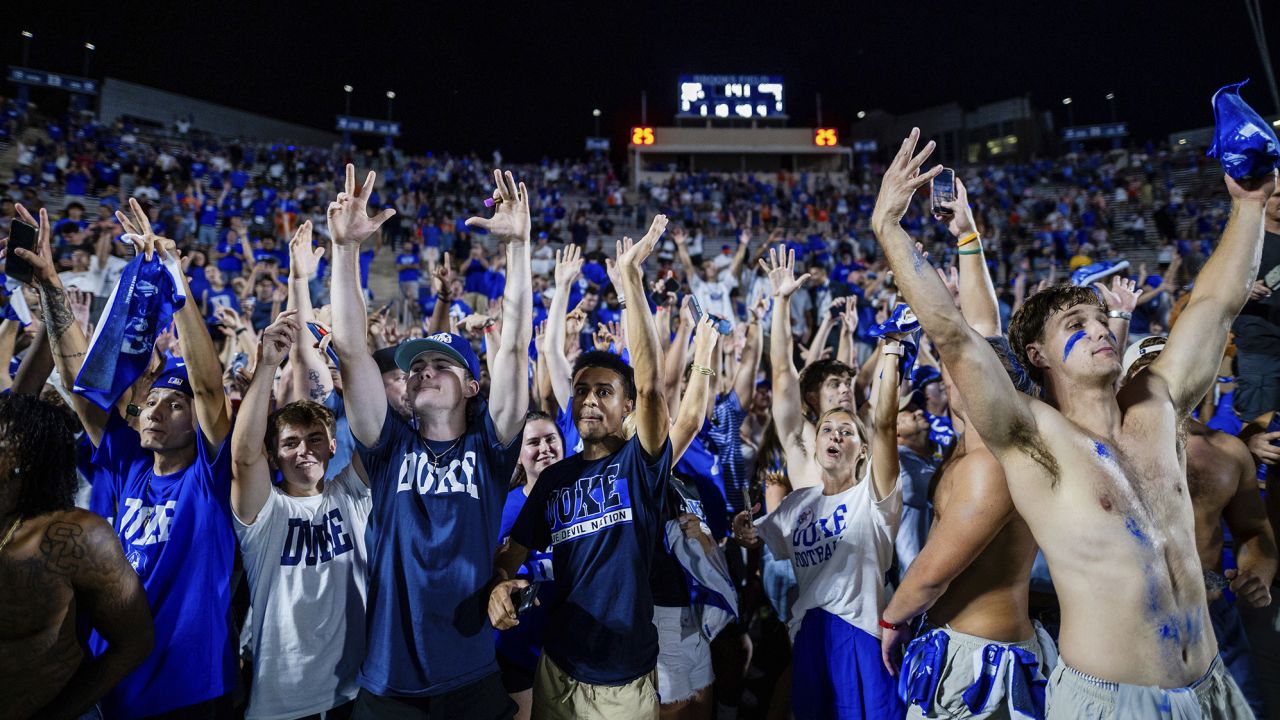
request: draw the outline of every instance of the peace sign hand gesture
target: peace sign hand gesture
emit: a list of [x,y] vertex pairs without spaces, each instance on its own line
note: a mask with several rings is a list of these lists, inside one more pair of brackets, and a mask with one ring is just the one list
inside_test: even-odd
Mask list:
[[354,164],[346,164],[345,188],[329,206],[327,211],[328,227],[336,245],[357,246],[379,229],[382,224],[395,215],[395,210],[390,208],[382,210],[377,216],[370,218],[367,209],[368,201],[373,191],[377,173],[370,171],[359,193],[356,192]]

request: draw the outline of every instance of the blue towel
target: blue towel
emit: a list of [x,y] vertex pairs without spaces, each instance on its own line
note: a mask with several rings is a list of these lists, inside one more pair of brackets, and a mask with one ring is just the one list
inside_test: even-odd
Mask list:
[[1212,101],[1215,119],[1214,141],[1206,155],[1218,158],[1227,174],[1236,180],[1267,175],[1280,166],[1280,142],[1270,124],[1248,105],[1240,95],[1240,89],[1248,80],[1239,83],[1222,87],[1214,95]]
[[105,306],[89,346],[87,356],[75,383],[75,391],[105,410],[109,410],[123,394],[145,371],[151,359],[156,337],[161,329],[169,325],[173,316],[185,303],[180,267],[175,259],[163,263],[157,254],[147,261],[141,253],[127,264],[112,295]]
[[918,637],[909,644],[905,651],[901,670],[899,674],[898,693],[901,700],[908,706],[914,704],[927,713],[936,694],[941,673],[946,661],[949,638],[945,632],[935,630]]

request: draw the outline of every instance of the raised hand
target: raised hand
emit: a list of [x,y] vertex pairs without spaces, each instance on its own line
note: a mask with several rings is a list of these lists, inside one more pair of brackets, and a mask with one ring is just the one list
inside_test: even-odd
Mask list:
[[67,300],[73,316],[87,338],[90,334],[89,329],[90,313],[93,295],[75,288],[67,289]]
[[228,307],[223,306],[214,310],[214,317],[219,323],[221,332],[228,337],[234,338],[238,330],[244,327],[242,319],[235,311]]
[[13,248],[11,252],[14,256],[27,261],[32,267],[32,279],[30,284],[34,287],[38,285],[57,287],[61,286],[51,252],[51,242],[52,228],[47,212],[43,207],[39,211],[39,223],[21,204],[15,206],[19,219],[37,227],[37,241],[34,252],[21,248]]
[[312,222],[308,220],[300,225],[294,233],[289,245],[291,262],[290,269],[299,277],[308,279],[314,276],[317,270],[319,262],[326,250],[322,247],[313,247],[312,238]]
[[685,230],[680,226],[674,227],[671,232],[671,237],[677,246],[684,246],[687,240]]
[[900,222],[916,190],[926,184],[942,170],[942,166],[938,165],[923,174],[919,169],[935,148],[935,142],[929,141],[919,153],[915,152],[920,133],[919,128],[913,128],[908,137],[904,139],[898,152],[884,175],[873,214],[872,227],[878,227],[883,223],[895,223]]
[[968,203],[967,192],[962,181],[958,177],[955,179],[956,197],[951,201],[940,203],[940,205],[950,211],[946,216],[934,214],[938,220],[946,219],[948,229],[954,237],[958,239],[976,231],[976,225],[973,218],[972,209]]
[[541,356],[545,346],[546,330],[547,320],[534,326],[534,347],[539,356]]
[[1123,278],[1113,275],[1110,287],[1101,282],[1095,282],[1094,286],[1110,309],[1133,312],[1136,307],[1141,291],[1134,280]]
[[766,296],[760,296],[750,310],[751,318],[755,324],[761,324],[768,312],[772,301]]
[[859,323],[858,304],[855,298],[851,296],[842,314],[842,319],[845,330],[851,335],[855,333]]
[[259,349],[259,368],[271,369],[278,367],[289,354],[298,332],[297,310],[288,310],[279,314],[275,320],[264,330]]
[[608,351],[613,344],[615,339],[605,325],[602,323],[598,325],[593,337],[593,344],[596,351]]
[[[943,268],[939,267],[935,269],[944,285],[950,293],[953,301],[956,307],[960,307],[960,301],[958,281],[958,270],[953,264],[944,272]],[[922,253],[922,256],[927,257],[927,254]]]
[[617,243],[616,248],[617,262],[619,267],[634,267],[639,269],[644,261],[653,250],[658,240],[665,231],[668,221],[666,215],[658,214],[654,218],[646,234],[637,242],[633,242],[627,236]]
[[708,314],[704,314],[696,327],[694,337],[694,362],[705,367],[710,366],[714,349],[720,334],[716,328],[716,324]]
[[432,285],[433,289],[437,295],[449,295],[451,291],[452,283],[456,275],[449,251],[445,252],[442,261],[432,272]]
[[1277,171],[1273,170],[1271,173],[1258,178],[1236,180],[1229,176],[1224,174],[1224,181],[1233,200],[1265,203],[1269,200],[1275,189],[1277,181]]
[[799,277],[795,277],[795,250],[789,250],[780,258],[777,250],[770,248],[768,261],[761,259],[760,264],[769,276],[773,296],[779,298],[788,298],[810,278],[810,273],[806,273]]
[[338,245],[357,246],[379,229],[383,223],[395,215],[395,210],[391,208],[384,209],[377,215],[371,218],[368,214],[367,206],[376,182],[376,173],[370,170],[364,184],[357,194],[356,188],[354,164],[346,164],[345,188],[329,206],[327,211],[328,227],[334,243]]
[[584,263],[584,259],[580,247],[568,243],[563,249],[555,251],[555,266],[554,275],[557,292],[562,288],[567,289],[577,278]]
[[695,324],[692,305],[693,302],[692,295],[685,295],[682,301],[679,313],[679,326],[692,329]]
[[494,176],[496,187],[493,194],[495,212],[493,218],[471,217],[464,222],[469,227],[477,227],[486,230],[501,239],[505,239],[510,242],[530,242],[530,204],[527,190],[524,182],[516,183],[511,172],[504,173],[500,170],[495,169]]
[[136,198],[129,198],[130,216],[121,211],[116,211],[115,215],[125,232],[126,238],[134,243],[136,249],[149,261],[158,252],[162,261],[179,260],[175,241],[155,234],[146,213]]

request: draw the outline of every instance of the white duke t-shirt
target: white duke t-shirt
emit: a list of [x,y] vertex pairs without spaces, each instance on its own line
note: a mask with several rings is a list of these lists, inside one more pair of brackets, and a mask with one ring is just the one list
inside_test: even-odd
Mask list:
[[874,500],[869,472],[866,478],[851,488],[833,496],[822,495],[822,487],[803,488],[790,493],[774,512],[756,521],[756,527],[776,558],[790,558],[797,578],[798,593],[790,629],[793,640],[806,612],[811,609],[822,609],[879,638],[878,620],[888,600],[884,576],[893,559],[894,543],[902,507],[902,491],[898,486],[880,502]]
[[251,594],[254,674],[247,720],[283,720],[319,713],[354,699],[358,692],[357,675],[364,656],[368,558],[364,534],[371,507],[371,493],[349,465],[326,485],[320,496],[291,497],[275,486],[254,523],[245,526],[237,517],[234,524],[240,542]]

